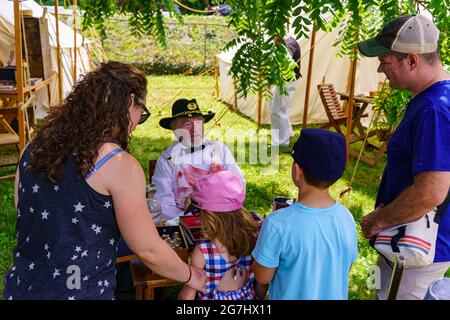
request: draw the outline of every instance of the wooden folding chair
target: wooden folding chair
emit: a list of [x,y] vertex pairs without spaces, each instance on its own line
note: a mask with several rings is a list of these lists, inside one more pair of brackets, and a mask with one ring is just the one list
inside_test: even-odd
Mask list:
[[333,84],[318,84],[318,90],[329,121],[328,123],[322,126],[322,128],[334,127],[336,131],[344,135],[344,134],[340,127],[342,125],[346,125],[347,117],[345,111],[338,98]]
[[149,180],[148,180],[151,185],[152,181],[152,178],[154,174],[154,172],[156,168],[157,159],[149,159]]

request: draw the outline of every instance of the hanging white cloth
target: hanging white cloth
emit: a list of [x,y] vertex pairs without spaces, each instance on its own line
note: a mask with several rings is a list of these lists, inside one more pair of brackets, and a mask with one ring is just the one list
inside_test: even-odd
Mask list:
[[275,87],[272,92],[272,98],[270,102],[271,133],[271,144],[275,146],[276,145],[285,146],[289,145],[289,140],[293,135],[293,130],[289,118],[291,111],[291,106],[294,94],[297,87],[298,80],[294,80],[285,84],[285,88],[287,92],[287,95],[280,95],[279,87]]

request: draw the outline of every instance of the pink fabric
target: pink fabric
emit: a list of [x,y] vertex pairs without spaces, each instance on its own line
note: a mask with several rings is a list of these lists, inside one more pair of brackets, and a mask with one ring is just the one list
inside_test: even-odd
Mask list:
[[216,212],[225,212],[237,210],[242,208],[245,197],[245,191],[242,183],[239,177],[234,173],[230,171],[221,171],[209,174],[199,179],[194,186],[192,195],[192,199],[197,203],[197,207],[206,210]]

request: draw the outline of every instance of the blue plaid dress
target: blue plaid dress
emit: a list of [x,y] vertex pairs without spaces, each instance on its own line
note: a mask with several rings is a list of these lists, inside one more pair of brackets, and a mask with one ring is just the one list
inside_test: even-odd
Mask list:
[[[253,260],[251,255],[243,256],[234,262],[232,263],[228,262],[218,251],[212,242],[208,240],[201,240],[197,245],[205,260],[205,270],[207,279],[206,290],[205,294],[198,293],[201,300],[255,300],[254,283],[254,273],[252,267]],[[220,282],[227,272],[233,268],[236,272],[242,272],[244,268],[247,273],[247,279],[245,284],[237,290],[224,292],[225,291],[218,291],[217,288]]]

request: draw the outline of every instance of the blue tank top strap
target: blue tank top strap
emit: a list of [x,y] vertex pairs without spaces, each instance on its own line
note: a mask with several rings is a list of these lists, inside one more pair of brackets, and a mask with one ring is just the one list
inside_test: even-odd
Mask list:
[[98,161],[90,171],[86,177],[87,180],[90,177],[100,168],[112,157],[116,154],[117,154],[124,151],[123,149],[119,148],[117,148],[107,153],[102,159]]

